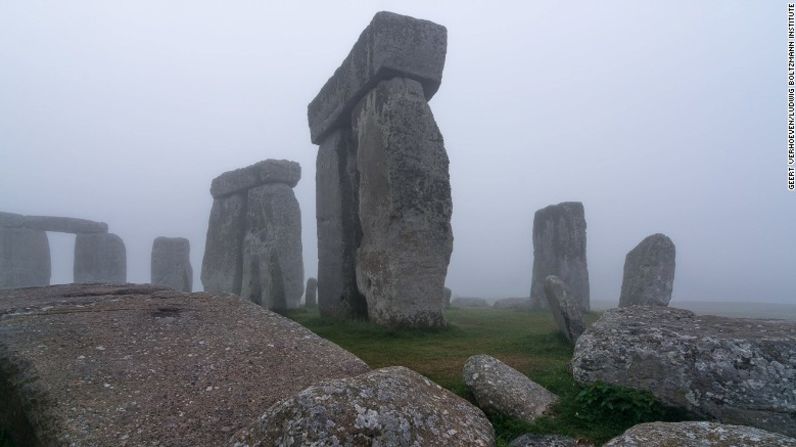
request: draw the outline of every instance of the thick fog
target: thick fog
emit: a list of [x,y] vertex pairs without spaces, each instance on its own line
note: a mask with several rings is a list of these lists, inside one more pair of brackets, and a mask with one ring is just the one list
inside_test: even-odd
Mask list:
[[[130,282],[149,282],[151,241],[159,235],[189,237],[197,289],[210,206],[209,181],[223,172],[269,158],[296,160],[304,173],[295,191],[302,209],[305,276],[314,276],[317,269],[315,210],[315,146],[310,142],[305,108],[344,57],[376,11],[389,10],[435,21],[448,28],[448,55],[441,88],[430,104],[446,141],[452,182],[454,247],[447,283],[459,295],[492,297],[529,295],[532,259],[531,227],[534,211],[549,204],[572,200],[583,201],[586,210],[589,266],[593,300],[618,300],[625,254],[647,235],[661,231],[671,237],[678,248],[673,300],[796,302],[793,254],[796,193],[786,191],[785,100],[786,3],[726,1],[492,2],[483,1],[277,2],[44,1],[8,0],[0,1],[0,211],[80,217],[106,222],[126,242]],[[71,282],[74,236],[50,233],[54,283]]]

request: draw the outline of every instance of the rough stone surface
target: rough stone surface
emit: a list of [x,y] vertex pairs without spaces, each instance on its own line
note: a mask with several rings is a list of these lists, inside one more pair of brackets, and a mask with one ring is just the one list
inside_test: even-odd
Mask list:
[[192,292],[193,271],[190,261],[190,244],[188,239],[179,237],[173,238],[163,237],[159,237],[154,240],[151,257],[151,283],[154,285],[160,285],[169,287],[184,292]]
[[586,224],[583,205],[579,202],[565,202],[555,205],[551,205],[535,212],[533,227],[533,245],[534,257],[532,277],[531,297],[534,307],[541,308],[547,307],[544,291],[544,280],[549,275],[555,275],[568,284],[572,293],[580,302],[584,310],[589,310],[590,295],[586,253]]
[[298,394],[271,407],[252,426],[236,435],[236,447],[278,447],[287,446],[300,447],[321,446],[460,447],[495,446],[495,440],[492,426],[481,411],[463,399],[438,386],[426,378],[404,367],[388,367],[350,378],[326,381],[306,389]]
[[25,216],[19,214],[4,212],[0,212],[0,227],[21,227],[24,222]]
[[351,111],[358,101],[380,81],[396,76],[414,79],[421,83],[424,99],[430,99],[439,87],[445,60],[447,40],[447,31],[444,27],[431,22],[388,12],[378,12],[360,36],[347,57],[308,106],[308,118],[312,142],[319,145],[329,132],[337,128],[346,126]]
[[155,286],[74,285],[0,291],[0,406],[0,428],[13,435],[16,446],[164,446],[177,447],[226,445],[232,435],[255,420],[266,408],[319,381],[364,373],[369,369],[360,359],[291,321],[233,295],[187,294]]
[[25,216],[23,226],[27,228],[45,231],[61,232],[68,233],[108,233],[108,224],[84,219],[64,217],[42,216]]
[[749,425],[792,436],[796,434],[796,321],[743,319],[697,315],[685,310],[656,306],[631,306],[607,311],[577,341],[572,362],[573,377],[581,383],[604,382],[649,391],[664,403],[685,408],[698,415],[716,419],[726,423]]
[[750,447],[796,447],[796,439],[750,427],[735,425],[728,425],[710,422],[654,422],[636,425],[617,437],[604,444],[604,447]]
[[525,434],[513,440],[509,445],[509,447],[583,447],[592,446],[592,445],[584,442],[580,442],[573,438],[557,435],[549,435]]
[[493,303],[493,307],[497,309],[503,309],[520,310],[522,311],[527,310],[531,310],[532,304],[528,297],[513,297],[511,298],[506,298],[498,299]]
[[267,159],[254,164],[247,167],[226,172],[215,178],[211,184],[211,194],[215,199],[237,193],[242,193],[254,187],[266,184],[285,184],[291,187],[295,187],[301,177],[301,166],[295,161]]
[[620,298],[620,307],[635,305],[650,305],[667,306],[671,298],[675,271],[675,246],[671,239],[662,234],[654,234],[646,238],[627,254],[624,266],[624,272]]
[[453,294],[451,289],[445,286],[444,291],[444,295],[445,305],[446,307],[450,307]]
[[464,382],[470,389],[480,408],[489,414],[499,414],[512,417],[529,423],[544,414],[557,399],[557,396],[531,380],[525,375],[496,359],[487,355],[477,355],[469,358],[464,365],[463,374]]
[[317,279],[311,277],[307,281],[305,292],[305,307],[317,307],[317,295],[318,283]]
[[0,288],[9,288],[39,286],[49,285],[51,276],[51,262],[48,238],[44,231],[19,228],[0,227]]
[[441,135],[423,93],[423,85],[411,79],[395,78],[380,83],[362,99],[353,114],[359,176],[359,215],[362,231],[362,241],[357,253],[356,271],[358,288],[366,296],[369,319],[384,326],[424,327],[440,327],[446,324],[442,311],[444,306],[444,287],[453,239],[450,223],[452,207],[448,168],[449,163]]
[[243,261],[241,295],[271,310],[297,309],[300,305],[304,290],[304,279],[301,234],[301,213],[292,188],[284,184],[267,184],[253,188],[248,191],[246,233],[243,240]]
[[486,299],[477,297],[457,297],[452,300],[452,307],[489,307],[489,304]]
[[242,194],[237,194],[222,198],[215,199],[210,214],[202,266],[201,278],[205,292],[224,292],[240,294],[242,277],[243,239],[245,234],[247,210],[246,201],[246,196]]
[[585,325],[580,304],[572,294],[567,286],[561,279],[553,275],[549,275],[545,280],[545,293],[548,305],[553,315],[560,332],[567,338],[567,340],[574,344],[578,338],[585,331]]
[[367,306],[365,298],[360,292],[356,283],[356,250],[360,243],[362,234],[359,219],[358,174],[356,166],[356,148],[352,141],[350,128],[336,130],[323,140],[319,148],[316,165],[316,210],[318,245],[318,302],[320,314],[324,317],[361,319],[367,317]]
[[127,274],[125,245],[120,237],[111,233],[78,233],[75,240],[74,265],[74,283],[125,283]]

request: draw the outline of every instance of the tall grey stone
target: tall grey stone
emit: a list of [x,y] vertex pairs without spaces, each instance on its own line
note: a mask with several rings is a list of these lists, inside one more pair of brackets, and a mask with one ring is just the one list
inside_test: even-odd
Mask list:
[[126,251],[124,243],[120,237],[112,233],[86,233],[77,235],[75,240],[74,273],[74,283],[126,283]]
[[301,235],[301,216],[298,202],[291,187],[285,184],[266,184],[248,190],[247,205],[246,232],[243,241],[243,262],[241,296],[270,309],[278,310],[299,308],[304,289],[304,283]]
[[308,278],[305,290],[305,307],[317,307],[317,296],[318,282],[316,278]]
[[214,199],[209,219],[205,248],[202,265],[201,279],[205,291],[214,293],[221,292],[240,294],[242,277],[243,239],[245,233],[247,210],[245,194],[235,194],[221,198]]
[[590,295],[586,251],[586,224],[583,205],[579,202],[565,202],[555,205],[551,205],[535,212],[533,227],[533,252],[534,257],[532,277],[531,300],[536,308],[546,308],[544,285],[545,278],[549,275],[556,275],[569,286],[572,293],[580,303],[583,310],[589,310]]
[[623,280],[620,297],[620,307],[635,305],[650,305],[667,306],[671,298],[675,271],[675,256],[676,252],[674,243],[665,235],[658,233],[647,237],[628,253],[625,260]]
[[553,315],[560,332],[566,337],[569,342],[574,344],[579,336],[585,331],[585,325],[581,309],[581,305],[571,293],[566,283],[556,276],[550,274],[545,280],[544,289],[548,305]]
[[101,222],[97,222],[85,219],[65,217],[43,216],[25,216],[23,224],[25,228],[47,231],[70,233],[108,233],[108,224]]
[[445,307],[450,307],[451,305],[452,298],[453,294],[451,289],[445,286],[444,291],[444,301]]
[[433,96],[440,84],[446,55],[447,33],[445,27],[431,22],[389,12],[378,12],[369,25],[361,34],[347,57],[308,106],[308,118],[312,142],[319,145],[332,130],[348,126],[350,113],[359,100],[381,81],[398,76],[417,80],[422,86],[422,93],[427,100]]
[[192,291],[193,270],[190,261],[190,244],[188,239],[179,237],[172,238],[166,237],[159,237],[154,240],[152,249],[151,260],[151,283],[154,285],[163,285],[181,291],[188,292]]
[[344,318],[367,318],[367,305],[364,297],[357,288],[355,266],[356,250],[361,240],[361,229],[358,216],[358,173],[356,167],[356,150],[351,138],[351,130],[347,128],[336,130],[327,136],[319,146],[316,165],[316,209],[318,248],[318,303],[320,314],[325,317]]
[[359,175],[359,215],[362,231],[362,240],[357,253],[357,283],[367,300],[369,318],[382,326],[437,327],[446,325],[442,311],[444,306],[444,286],[453,240],[450,222],[452,208],[447,156],[442,137],[427,103],[421,83],[408,78],[394,78],[379,83],[361,101],[353,113],[353,126],[357,148],[357,164]]
[[0,288],[12,288],[50,285],[51,265],[48,237],[44,231],[21,228],[0,227]]

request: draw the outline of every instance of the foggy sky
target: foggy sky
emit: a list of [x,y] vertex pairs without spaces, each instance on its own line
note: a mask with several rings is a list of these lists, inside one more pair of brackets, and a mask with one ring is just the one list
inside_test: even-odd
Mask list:
[[[0,0],[0,211],[80,217],[106,222],[126,242],[129,282],[148,282],[151,244],[156,236],[189,237],[197,290],[210,206],[209,182],[220,173],[269,158],[296,160],[302,165],[302,180],[295,189],[302,211],[305,275],[315,276],[317,261],[315,214],[315,146],[310,143],[305,107],[346,55],[375,12],[387,10],[432,20],[448,27],[448,55],[441,88],[430,103],[448,150],[452,188],[454,247],[447,283],[456,294],[475,296],[528,296],[532,258],[531,229],[534,210],[570,199],[584,202],[587,222],[588,258],[593,300],[618,300],[625,254],[649,233],[669,234],[678,248],[673,300],[796,302],[793,251],[796,193],[787,192],[785,172],[785,3],[775,1],[569,2],[405,1],[353,2],[65,1]],[[74,236],[50,233],[54,283],[71,282]]]

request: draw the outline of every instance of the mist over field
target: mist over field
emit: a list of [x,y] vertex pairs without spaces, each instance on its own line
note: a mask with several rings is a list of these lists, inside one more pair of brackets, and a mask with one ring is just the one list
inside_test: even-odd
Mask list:
[[[448,28],[448,54],[441,87],[430,103],[450,156],[454,244],[447,282],[456,294],[466,296],[527,296],[530,290],[532,257],[531,230],[534,210],[563,201],[583,201],[586,213],[591,294],[593,300],[618,301],[624,255],[648,234],[665,233],[676,243],[678,257],[672,301],[740,301],[796,304],[793,252],[796,194],[786,190],[784,3],[727,1],[595,2],[378,1],[320,2],[51,2],[13,0],[0,3],[0,210],[14,213],[79,217],[106,222],[126,243],[129,282],[149,282],[151,244],[158,235],[190,238],[195,290],[201,288],[199,275],[211,203],[210,181],[219,174],[268,158],[296,160],[302,167],[302,179],[294,190],[301,206],[305,276],[316,276],[315,147],[310,141],[305,108],[344,57],[376,11],[388,10],[438,22]],[[53,269],[52,284],[71,282],[74,236],[49,232]]]

